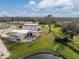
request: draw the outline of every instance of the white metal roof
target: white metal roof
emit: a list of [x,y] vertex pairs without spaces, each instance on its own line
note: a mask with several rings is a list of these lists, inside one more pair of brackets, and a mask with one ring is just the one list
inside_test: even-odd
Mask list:
[[24,26],[25,25],[38,25],[38,23],[29,22],[25,22]]
[[26,30],[20,29],[22,30],[15,29],[10,32],[12,32],[23,33],[24,34],[29,32],[31,30]]
[[33,24],[29,24],[25,23],[24,25],[39,25],[37,23],[35,24],[31,23]]

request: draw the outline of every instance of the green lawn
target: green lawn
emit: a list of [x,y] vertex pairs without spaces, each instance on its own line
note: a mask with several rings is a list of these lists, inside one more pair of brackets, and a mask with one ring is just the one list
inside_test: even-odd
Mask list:
[[0,29],[4,29],[8,27],[10,25],[6,23],[0,23]]
[[29,55],[33,53],[39,52],[42,51],[49,51],[54,52],[52,51],[56,52],[61,55],[67,59],[79,59],[79,54],[78,54],[70,48],[67,46],[60,43],[55,42],[54,39],[54,37],[55,39],[54,34],[56,35],[57,34],[58,36],[59,32],[61,35],[61,31],[60,28],[55,28],[51,27],[54,28],[51,30],[55,30],[52,32],[55,34],[49,33],[51,34],[48,33],[46,28],[44,29],[43,30],[42,36],[36,40],[32,42],[23,44],[22,43],[12,42],[5,42],[6,46],[9,50],[11,53],[11,57],[7,58],[10,59],[18,59],[16,58],[21,57]]

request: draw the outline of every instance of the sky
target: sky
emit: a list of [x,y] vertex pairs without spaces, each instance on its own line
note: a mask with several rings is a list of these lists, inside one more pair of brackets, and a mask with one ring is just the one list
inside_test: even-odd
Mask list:
[[23,17],[27,16],[25,17],[29,16],[33,16],[31,17],[35,16],[33,17],[38,16],[45,16],[50,14],[51,15],[61,17],[79,17],[79,0],[0,0],[0,17],[5,16],[11,16],[9,17],[16,16],[25,16]]

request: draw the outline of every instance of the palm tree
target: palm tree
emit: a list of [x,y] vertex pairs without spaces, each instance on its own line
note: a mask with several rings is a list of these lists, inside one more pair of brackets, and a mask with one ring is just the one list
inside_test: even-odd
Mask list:
[[47,17],[46,15],[46,20],[48,24],[49,29],[49,33],[51,33],[51,29],[52,19],[52,15],[48,15]]

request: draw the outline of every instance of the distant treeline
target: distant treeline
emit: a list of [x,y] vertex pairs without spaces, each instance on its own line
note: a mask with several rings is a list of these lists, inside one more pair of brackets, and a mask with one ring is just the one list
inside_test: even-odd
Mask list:
[[[4,22],[13,21],[46,21],[46,18],[44,17],[0,17],[0,22]],[[79,20],[78,16],[77,18],[71,18],[59,17],[52,17],[52,22],[53,20],[56,21],[62,21],[60,20],[69,21],[73,21],[71,20],[75,21],[79,21]]]

